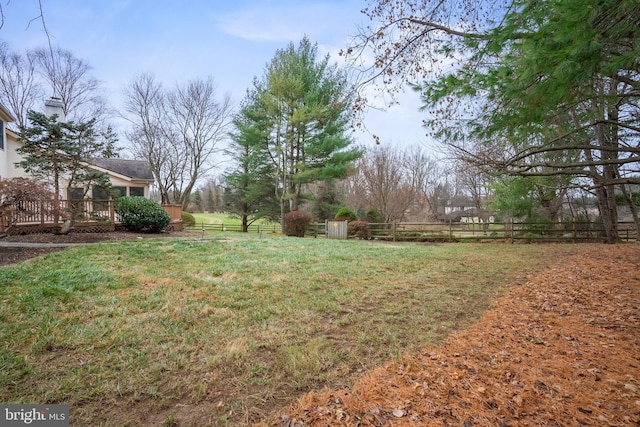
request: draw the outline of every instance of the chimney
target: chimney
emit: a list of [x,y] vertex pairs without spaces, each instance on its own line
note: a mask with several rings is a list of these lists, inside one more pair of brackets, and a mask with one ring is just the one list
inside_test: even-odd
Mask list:
[[63,108],[63,104],[60,98],[56,97],[52,97],[49,99],[45,100],[45,113],[47,117],[49,117],[55,114],[57,115],[57,121],[65,121],[65,116]]

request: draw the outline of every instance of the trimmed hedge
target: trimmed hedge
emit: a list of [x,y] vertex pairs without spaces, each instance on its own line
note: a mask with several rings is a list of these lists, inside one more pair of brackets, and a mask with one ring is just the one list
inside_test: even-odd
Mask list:
[[350,236],[354,236],[360,239],[366,240],[371,239],[372,234],[368,221],[352,221],[348,222],[347,229],[347,234]]
[[350,209],[346,207],[341,207],[336,214],[334,219],[353,221],[357,220],[357,215]]
[[181,213],[182,222],[184,227],[193,227],[196,225],[196,221],[194,217],[191,213],[183,211]]
[[160,204],[152,200],[139,196],[134,196],[130,197],[121,197],[116,200],[114,208],[125,228],[130,231],[141,231],[158,233],[166,227],[170,221],[170,217]]
[[313,220],[312,215],[305,211],[293,211],[284,215],[284,231],[287,236],[304,237],[306,231]]

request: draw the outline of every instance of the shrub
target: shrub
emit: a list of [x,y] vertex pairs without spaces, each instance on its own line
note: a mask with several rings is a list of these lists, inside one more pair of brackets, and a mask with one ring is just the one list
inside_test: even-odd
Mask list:
[[312,221],[312,216],[308,212],[304,211],[294,211],[287,213],[284,217],[284,231],[287,236],[304,237],[306,231]]
[[138,196],[131,197],[122,197],[116,200],[115,205],[115,211],[127,230],[132,231],[158,232],[165,228],[170,222],[170,217],[162,207],[155,201]]
[[385,222],[384,217],[377,209],[372,208],[372,209],[367,210],[365,214],[365,217],[368,222],[375,223],[383,223]]
[[350,236],[354,236],[360,239],[367,240],[371,238],[371,230],[368,222],[364,221],[350,221],[347,226],[347,234]]
[[183,211],[181,213],[182,222],[184,227],[193,227],[197,224],[194,217],[191,213]]
[[335,219],[353,221],[357,220],[357,217],[355,213],[350,209],[346,207],[341,207],[338,211],[335,216]]

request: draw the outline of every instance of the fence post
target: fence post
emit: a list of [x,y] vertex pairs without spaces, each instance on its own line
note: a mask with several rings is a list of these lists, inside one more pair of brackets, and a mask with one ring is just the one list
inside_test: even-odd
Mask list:
[[510,218],[510,238],[512,244],[514,241],[514,223],[513,218]]
[[453,241],[453,236],[452,225],[452,221],[450,218],[449,223],[449,238],[450,242]]
[[577,224],[575,216],[573,219],[573,243],[575,244],[577,241]]
[[396,240],[396,224],[395,222],[391,225],[393,225],[392,229],[393,235],[393,242],[397,241]]

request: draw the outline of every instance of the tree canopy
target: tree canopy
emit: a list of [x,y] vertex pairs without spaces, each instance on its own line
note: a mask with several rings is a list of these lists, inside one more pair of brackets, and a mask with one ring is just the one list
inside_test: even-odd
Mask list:
[[[24,157],[17,165],[37,179],[53,187],[54,205],[57,206],[60,196],[63,182],[67,182],[67,190],[78,186],[84,188],[85,195],[91,185],[106,187],[110,185],[108,176],[104,173],[93,170],[90,166],[90,160],[96,158],[113,157],[116,153],[115,145],[117,140],[112,132],[102,133],[96,132],[94,128],[94,120],[81,123],[77,123],[70,121],[59,121],[57,115],[47,116],[42,113],[31,111],[27,114],[30,126],[20,128],[20,138],[22,145],[16,151]],[[58,212],[55,210],[54,224],[58,224]]]
[[220,96],[212,78],[191,80],[185,84],[178,85],[172,90],[166,90],[151,74],[144,74],[133,78],[125,89],[125,111],[131,125],[126,133],[132,145],[135,156],[147,160],[151,167],[163,203],[177,203],[187,208],[192,192],[198,180],[204,176],[216,163],[216,155],[221,152],[219,145],[226,137],[227,131],[232,113],[232,105],[228,95]]
[[429,129],[450,146],[458,157],[498,173],[523,176],[547,176],[562,175],[574,178],[573,183],[595,191],[608,242],[616,241],[615,188],[628,193],[628,184],[640,184],[640,132],[638,100],[640,93],[640,11],[637,0],[516,0],[496,3],[445,0],[441,1],[378,1],[366,10],[374,23],[347,53],[355,56],[368,46],[375,52],[374,77],[382,77],[385,84],[393,90],[400,83],[411,83],[422,94]]
[[285,48],[277,51],[261,79],[255,79],[253,86],[248,92],[244,105],[236,122],[236,133],[234,140],[243,157],[253,156],[260,161],[253,166],[253,170],[269,171],[270,185],[279,204],[281,219],[286,212],[298,210],[300,202],[306,197],[305,188],[311,183],[345,177],[350,166],[361,154],[348,134],[351,102],[350,96],[351,92],[344,74],[334,65],[329,65],[329,57],[318,58],[317,47],[305,37],[296,48],[292,42]]

